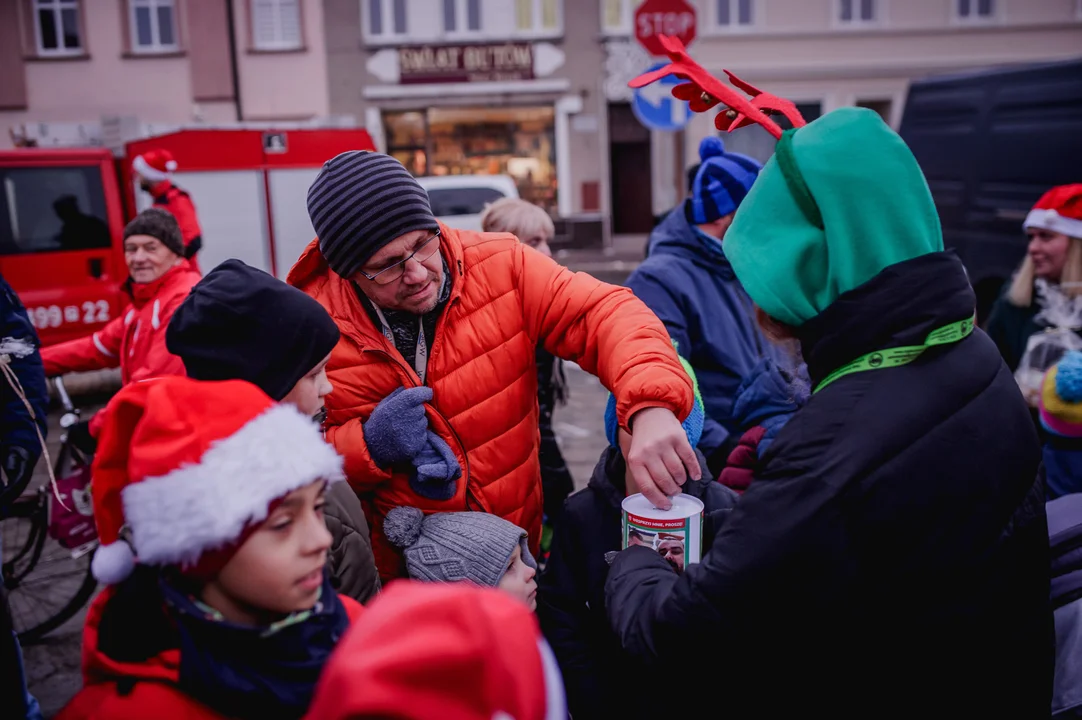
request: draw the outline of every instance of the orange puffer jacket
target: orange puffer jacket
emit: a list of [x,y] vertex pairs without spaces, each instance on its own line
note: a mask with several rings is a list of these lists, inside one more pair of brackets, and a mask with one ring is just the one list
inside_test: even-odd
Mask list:
[[469,510],[489,511],[527,530],[533,552],[539,547],[542,515],[535,349],[540,343],[554,355],[571,360],[595,375],[616,394],[618,419],[626,429],[628,417],[644,407],[665,407],[684,419],[693,405],[692,383],[679,362],[663,324],[629,291],[568,270],[507,234],[485,234],[453,230],[441,225],[441,252],[451,272],[452,292],[435,329],[425,379],[435,395],[426,408],[430,428],[450,444],[463,471],[454,496],[446,501],[428,500],[411,491],[406,473],[380,468],[368,454],[362,426],[378,403],[398,387],[419,386],[420,378],[365,312],[354,285],[329,269],[314,240],[291,270],[287,281],[317,299],[338,323],[342,336],[329,361],[328,376],[335,390],[327,397],[327,438],[344,458],[347,478],[364,503],[370,524],[377,566],[384,581],[406,575],[401,557],[382,534],[383,518],[390,509],[404,504],[419,507],[426,513]]

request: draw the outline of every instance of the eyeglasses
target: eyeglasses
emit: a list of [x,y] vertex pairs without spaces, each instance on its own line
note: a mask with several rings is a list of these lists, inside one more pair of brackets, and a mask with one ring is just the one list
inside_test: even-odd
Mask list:
[[407,262],[412,258],[421,264],[429,259],[439,249],[440,230],[428,238],[409,255],[403,259],[372,274],[367,273],[362,269],[358,271],[366,278],[380,285],[386,285],[396,281],[403,276]]

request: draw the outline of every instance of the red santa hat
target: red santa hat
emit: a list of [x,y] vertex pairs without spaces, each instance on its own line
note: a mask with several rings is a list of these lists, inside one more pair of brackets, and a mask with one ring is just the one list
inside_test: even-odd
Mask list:
[[178,164],[169,151],[162,149],[154,149],[140,155],[134,159],[132,167],[135,172],[147,179],[156,182],[160,182],[171,179],[172,175],[178,168]]
[[391,583],[368,607],[343,638],[321,674],[307,720],[392,717],[404,720],[566,720],[567,712],[563,683],[555,657],[541,634],[536,617],[525,604],[504,591],[461,583],[424,583],[402,580]]
[[325,441],[318,426],[292,406],[277,404],[255,386],[243,381],[201,382],[182,377],[165,377],[127,385],[108,404],[93,468],[92,494],[95,519],[101,543],[92,561],[92,572],[101,583],[114,584],[126,579],[137,562],[149,565],[174,565],[208,575],[207,561],[220,568],[284,495],[320,479],[332,482],[342,479],[342,460]]
[[1053,187],[1041,197],[1027,216],[1023,224],[1024,229],[1037,228],[1059,233],[1075,238],[1082,238],[1082,184],[1071,184]]

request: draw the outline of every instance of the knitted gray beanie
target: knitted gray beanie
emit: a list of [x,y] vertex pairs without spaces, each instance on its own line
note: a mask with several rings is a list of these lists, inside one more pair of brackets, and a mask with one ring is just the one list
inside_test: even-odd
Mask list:
[[520,547],[523,562],[536,570],[537,565],[528,548],[526,531],[495,515],[479,512],[438,513],[426,516],[419,509],[412,507],[399,507],[391,510],[384,519],[383,531],[390,542],[403,550],[409,575],[413,579],[432,582],[469,581],[479,586],[496,587],[506,571],[515,547]]

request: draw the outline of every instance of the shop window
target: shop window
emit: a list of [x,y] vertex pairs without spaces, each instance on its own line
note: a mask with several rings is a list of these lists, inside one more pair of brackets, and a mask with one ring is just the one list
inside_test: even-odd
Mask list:
[[480,0],[443,0],[443,9],[444,31],[448,34],[462,34],[479,32],[481,28]]
[[516,0],[516,26],[518,31],[523,34],[546,33],[555,33],[560,31],[562,26],[561,17],[562,3],[558,0]]
[[302,47],[300,0],[251,0],[252,35],[253,45],[257,50],[296,50]]
[[754,22],[754,13],[753,0],[714,0],[714,28],[721,31],[742,29],[752,26]]
[[34,0],[34,24],[37,53],[44,56],[79,54],[83,53],[78,0]]
[[955,0],[955,16],[957,20],[964,22],[981,22],[994,20],[996,18],[997,4],[994,0]]
[[406,0],[366,0],[367,9],[366,18],[366,32],[368,37],[372,39],[405,35],[407,30]]
[[837,12],[836,17],[838,24],[845,26],[854,26],[875,24],[879,22],[880,4],[877,0],[836,0]]
[[129,0],[129,23],[131,31],[131,49],[137,53],[149,53],[170,52],[178,50],[176,26],[176,10],[174,0]]
[[98,166],[15,168],[0,171],[0,255],[16,255],[33,253],[108,248],[111,244],[111,235],[106,219],[106,209],[101,174]]
[[622,35],[631,33],[632,19],[632,13],[631,0],[603,0],[601,5],[602,19],[602,26],[604,33]]
[[[513,178],[522,197],[552,212],[557,210],[557,188],[555,144],[555,112],[552,106],[539,107],[477,108],[434,108],[420,111],[384,113],[384,122],[388,154],[398,158],[414,175],[508,175]],[[473,203],[479,198],[447,197],[447,203],[460,205]]]

